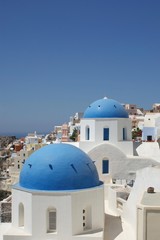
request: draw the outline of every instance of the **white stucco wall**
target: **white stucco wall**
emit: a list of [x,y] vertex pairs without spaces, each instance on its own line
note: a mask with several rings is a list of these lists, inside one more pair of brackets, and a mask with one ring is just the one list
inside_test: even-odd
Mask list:
[[125,204],[122,216],[122,220],[124,223],[124,234],[126,238],[124,239],[136,240],[137,224],[137,205],[141,202],[143,194],[147,189],[149,187],[154,187],[155,191],[160,191],[160,183],[159,185],[160,179],[160,168],[151,167],[147,167],[147,168],[139,170],[136,175],[136,180],[127,202]]
[[[103,186],[91,190],[84,190],[79,192],[75,192],[72,196],[72,210],[73,230],[73,235],[81,234],[84,233],[82,221],[83,217],[83,209],[85,209],[90,208],[91,212],[90,213],[90,222],[89,224],[92,228],[87,230],[102,231],[104,228],[104,203]],[[77,218],[78,215],[78,220]]]
[[[124,140],[131,140],[131,120],[126,118],[127,119],[121,119],[105,118],[107,119],[101,118],[103,119],[82,119],[80,124],[81,128],[81,132],[80,139],[81,142],[86,141],[90,142],[89,141],[98,143],[102,143],[104,141],[103,138],[103,129],[105,128],[109,128],[109,142],[114,143],[115,143],[118,141],[122,141],[123,139],[123,128],[127,129],[126,130],[126,139]],[[86,127],[89,127],[90,129],[90,139],[88,140],[86,140]]]
[[24,227],[24,231],[30,233],[31,235],[32,231],[32,194],[28,192],[21,191],[14,189],[12,189],[12,223],[13,227],[18,228],[19,226],[19,204],[22,203],[24,207],[24,220],[25,224]]
[[[75,239],[79,235],[79,239],[83,240],[87,239],[90,240],[94,238],[96,240],[103,240],[104,222],[104,193],[103,184],[99,186],[94,188],[78,190],[79,191],[62,191],[58,192],[48,191],[37,191],[25,190],[16,186],[15,186],[13,190],[12,201],[12,226],[9,230],[4,236],[4,240],[22,240],[26,239],[33,240],[46,240],[50,239],[59,240],[68,240]],[[47,213],[48,209],[56,209],[56,232],[48,232],[47,227]],[[90,214],[86,213],[87,220],[91,227],[88,229],[83,229],[83,209],[87,209],[88,207],[91,209]],[[19,204],[23,203],[24,209],[24,213],[22,219],[24,219],[22,226],[19,225]]]
[[90,119],[86,121],[82,120],[81,119],[80,126],[81,131],[80,129],[81,133],[80,134],[80,141],[86,141],[86,128],[88,128],[89,126],[90,132],[90,140],[88,141],[95,141],[95,121],[94,119]]
[[[126,155],[133,155],[133,145],[131,135],[131,120],[126,118],[127,119],[112,119],[108,118],[106,119],[82,119],[81,122],[81,135],[79,144],[79,148],[80,148],[87,153],[88,153],[94,148],[100,145],[101,144],[110,144],[114,145],[122,151]],[[109,140],[103,140],[103,129],[105,128],[109,128]],[[90,139],[86,141],[86,127],[90,127]],[[123,139],[123,127],[125,130],[125,139]]]
[[[120,179],[124,179],[131,180],[135,178],[135,175],[136,171],[142,168],[152,165],[156,165],[160,164],[150,158],[145,157],[141,157],[127,156],[118,148],[114,145],[110,144],[101,144],[89,151],[88,154],[95,163],[96,166],[99,174],[100,179],[104,182],[108,182],[111,178]],[[103,174],[102,171],[102,159],[109,160],[109,174]]]
[[146,114],[144,120],[144,127],[155,127],[155,119],[156,115],[154,114]]
[[160,239],[160,229],[159,225],[160,219],[160,192],[148,193],[147,191],[145,192],[144,193],[141,202],[137,206],[137,240],[146,239],[147,237],[147,240],[156,240]]
[[[68,236],[71,236],[71,228],[72,224],[71,213],[71,195],[66,193],[64,194],[45,194],[41,193],[39,194],[35,194],[33,195],[32,204],[33,224],[33,236],[35,236],[39,239],[46,239],[50,236],[54,239],[64,239],[64,238],[68,239]],[[47,209],[54,209],[52,208],[56,209],[57,215],[57,231],[54,233],[47,233]],[[37,223],[39,224],[34,224]]]
[[159,113],[155,113],[153,114],[146,114],[144,121],[144,124],[142,134],[142,139],[146,141],[147,140],[147,136],[152,136],[152,140],[158,140],[160,136],[160,115]]
[[126,130],[126,139],[124,140],[129,141],[133,140],[132,139],[131,130],[132,126],[131,126],[132,124],[130,119],[124,118],[126,119],[119,119],[117,120],[118,126],[118,136],[117,140],[119,141],[123,141],[123,128],[127,129]]
[[149,157],[158,162],[160,162],[160,150],[158,142],[142,142],[141,146],[140,144],[139,146],[136,150],[139,156],[142,157]]

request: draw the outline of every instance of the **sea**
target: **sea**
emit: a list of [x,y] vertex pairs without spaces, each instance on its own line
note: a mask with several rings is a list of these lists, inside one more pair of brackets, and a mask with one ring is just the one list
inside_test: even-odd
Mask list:
[[[6,133],[1,133],[0,131],[0,137],[3,136],[15,136],[17,140],[18,139],[19,139],[27,136],[29,132],[17,133],[18,132]],[[49,133],[50,132],[42,132],[44,133],[37,132],[37,135],[45,135]]]

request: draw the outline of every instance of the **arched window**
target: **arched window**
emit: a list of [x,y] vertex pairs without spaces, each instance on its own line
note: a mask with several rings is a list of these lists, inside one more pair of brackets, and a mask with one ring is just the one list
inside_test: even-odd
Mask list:
[[90,129],[88,125],[86,128],[86,132],[85,137],[86,135],[86,140],[90,140]]
[[19,205],[19,227],[23,227],[24,225],[24,206],[21,202]]
[[49,208],[47,211],[47,232],[52,233],[50,232],[55,232],[57,228],[57,218],[56,209],[54,208]]

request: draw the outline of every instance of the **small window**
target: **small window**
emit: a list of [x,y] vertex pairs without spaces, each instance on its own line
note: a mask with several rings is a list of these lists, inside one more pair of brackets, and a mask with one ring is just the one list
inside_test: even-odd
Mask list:
[[48,210],[48,227],[47,232],[55,232],[56,230],[56,210],[54,209],[50,210]]
[[109,172],[109,160],[103,160],[102,165],[102,173],[104,174],[108,174]]
[[147,136],[147,141],[152,141],[152,136],[150,135]]
[[20,169],[20,164],[18,164],[18,169]]
[[88,126],[86,129],[86,140],[90,140],[90,128]]
[[123,140],[127,140],[127,135],[126,128],[123,128]]
[[21,202],[19,205],[19,227],[24,227],[24,206]]
[[105,141],[109,140],[109,128],[104,128],[103,131],[103,140]]

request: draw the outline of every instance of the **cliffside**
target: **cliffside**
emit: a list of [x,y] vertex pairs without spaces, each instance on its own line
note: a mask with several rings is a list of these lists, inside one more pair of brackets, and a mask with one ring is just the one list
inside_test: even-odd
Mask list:
[[16,137],[14,136],[0,136],[0,148],[5,148],[6,147],[11,143],[16,140]]

